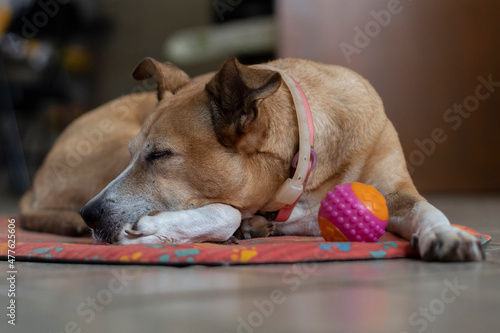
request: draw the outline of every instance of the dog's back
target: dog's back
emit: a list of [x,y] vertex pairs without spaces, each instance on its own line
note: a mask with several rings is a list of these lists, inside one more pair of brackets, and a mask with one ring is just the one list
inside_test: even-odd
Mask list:
[[82,206],[98,193],[126,167],[130,160],[127,144],[133,136],[137,134],[146,116],[153,110],[157,100],[154,93],[142,93],[122,97],[108,103],[78,118],[66,128],[57,140],[34,177],[32,188],[23,196],[19,204],[20,218],[23,227],[29,230],[48,232],[67,235],[80,235],[88,233],[88,228],[78,212]]

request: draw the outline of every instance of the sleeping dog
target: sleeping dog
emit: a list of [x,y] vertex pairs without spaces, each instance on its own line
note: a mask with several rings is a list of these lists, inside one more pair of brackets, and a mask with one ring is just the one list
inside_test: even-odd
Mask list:
[[[346,68],[297,59],[276,60],[264,65],[244,66],[234,58],[227,60],[218,72],[191,79],[174,65],[145,58],[132,73],[136,80],[155,78],[157,85],[157,101],[149,94],[143,94],[140,101],[133,95],[122,98],[122,106],[128,106],[128,114],[118,119],[114,102],[76,121],[59,139],[38,173],[31,191],[21,201],[22,224],[29,229],[66,233],[84,230],[85,225],[76,215],[84,200],[96,196],[81,209],[81,215],[92,231],[97,244],[163,243],[174,242],[227,241],[235,233],[241,237],[276,235],[320,235],[317,219],[321,199],[337,185],[356,181],[372,185],[386,197],[390,216],[387,229],[411,241],[425,260],[458,261],[481,260],[484,256],[480,245],[472,235],[450,225],[444,214],[427,202],[417,191],[409,175],[396,131],[384,112],[382,101],[372,86],[362,77]],[[71,147],[82,141],[82,135],[98,128],[106,117],[112,121],[107,126],[119,127],[115,132],[103,133],[101,142],[71,170],[62,169],[71,180],[63,186],[45,179],[54,179],[54,163],[64,164]],[[65,187],[55,194],[49,195],[52,187]],[[124,140],[130,138],[128,158]]]

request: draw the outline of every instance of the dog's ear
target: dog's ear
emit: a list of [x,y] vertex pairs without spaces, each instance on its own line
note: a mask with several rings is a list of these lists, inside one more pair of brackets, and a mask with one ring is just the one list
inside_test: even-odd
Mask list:
[[219,71],[205,87],[211,100],[212,108],[212,121],[219,140],[224,146],[237,148],[244,151],[251,152],[255,151],[265,135],[267,128],[267,115],[260,114],[258,106],[261,101],[275,93],[281,85],[281,77],[279,73],[271,70],[254,68],[240,64],[235,57],[227,60]]
[[156,80],[157,88],[158,100],[161,100],[164,96],[166,91],[169,91],[175,94],[178,90],[191,81],[188,75],[177,67],[169,62],[161,63],[151,58],[145,58],[137,65],[132,74],[133,78],[137,80],[144,80],[152,77]]

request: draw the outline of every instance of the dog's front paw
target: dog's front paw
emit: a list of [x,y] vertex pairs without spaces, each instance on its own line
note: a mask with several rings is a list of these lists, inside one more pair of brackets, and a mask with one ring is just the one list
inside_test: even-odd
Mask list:
[[143,216],[135,223],[124,227],[120,232],[116,243],[124,245],[127,244],[160,244],[173,243],[177,240],[170,239],[161,233],[158,229],[154,220],[154,216]]
[[413,247],[418,250],[420,255],[424,260],[431,261],[478,261],[485,258],[480,242],[473,236],[467,232],[458,228],[451,226],[442,226],[444,227],[432,228],[423,231],[418,234],[413,234],[411,242]]

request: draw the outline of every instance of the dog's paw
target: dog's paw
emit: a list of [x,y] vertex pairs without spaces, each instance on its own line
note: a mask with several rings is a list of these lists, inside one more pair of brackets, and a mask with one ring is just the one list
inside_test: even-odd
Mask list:
[[485,256],[480,243],[476,238],[467,232],[458,228],[451,226],[445,226],[447,227],[431,228],[423,231],[418,234],[413,234],[411,241],[412,246],[417,250],[422,258],[427,261],[476,261],[483,260]]
[[164,244],[179,243],[180,240],[168,235],[174,233],[169,233],[162,229],[155,216],[148,216],[150,215],[141,217],[136,223],[124,227],[120,232],[116,243],[124,245],[127,244]]
[[250,218],[242,220],[241,224],[238,230],[236,231],[234,236],[239,239],[243,239],[262,238],[267,237],[273,233],[275,229],[274,223],[259,215],[256,215]]
[[218,244],[227,245],[231,245],[235,244],[235,245],[239,244],[239,239],[233,235],[228,239],[226,241],[220,242],[215,242]]
[[134,236],[130,235],[126,234],[128,235],[120,235],[117,240],[116,244],[120,245],[139,244],[166,244],[166,242],[162,241],[161,238],[157,237],[156,235],[142,236]]

